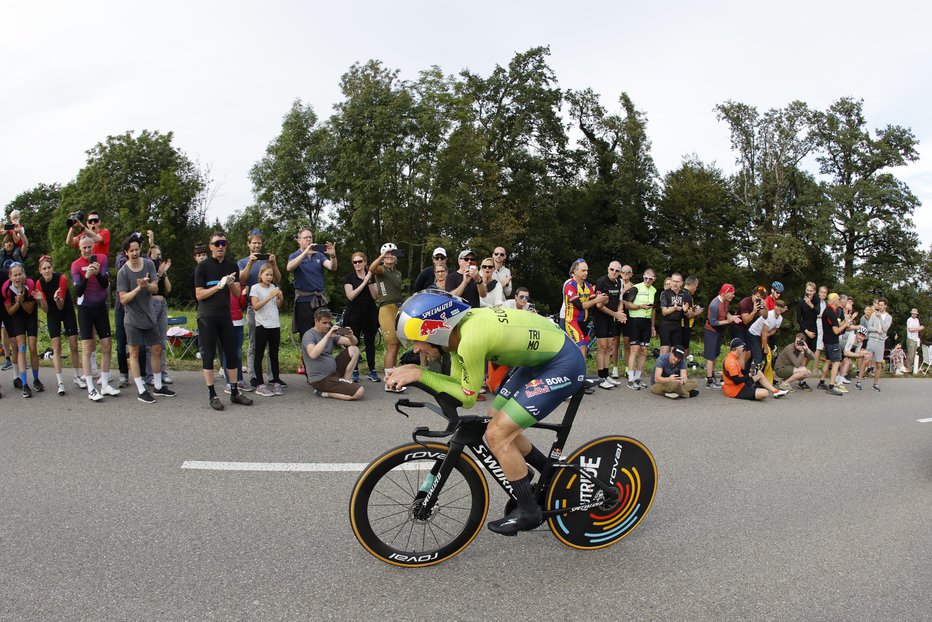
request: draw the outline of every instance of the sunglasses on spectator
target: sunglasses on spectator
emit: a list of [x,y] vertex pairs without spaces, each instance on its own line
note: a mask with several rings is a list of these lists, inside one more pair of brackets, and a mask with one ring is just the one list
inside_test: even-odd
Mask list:
[[211,242],[211,245],[219,248],[226,247],[227,245],[227,241],[222,239],[221,239]]
[[524,295],[522,296],[518,296],[518,299],[523,300],[528,300],[529,298],[529,296]]
[[471,264],[476,264],[477,262],[478,261],[474,258],[467,258],[464,260]]
[[441,255],[437,254],[439,255],[434,255],[433,259],[441,259],[445,260],[446,258],[446,256],[445,255]]
[[656,280],[656,277],[654,276],[646,276],[646,274],[643,278],[645,279],[643,280]]
[[482,265],[481,268],[486,270],[490,270],[494,269],[494,266],[490,265]]
[[90,218],[92,219],[88,219],[87,222],[89,224],[99,223],[100,222],[99,218]]
[[360,259],[356,259],[352,260],[353,265],[354,264],[360,264],[364,263],[364,260]]
[[624,274],[631,274],[634,272],[631,270],[622,270],[620,271]]
[[612,268],[607,269],[611,272],[620,272],[620,270],[618,269]]
[[492,256],[501,256],[503,257],[507,254],[503,253],[496,252],[492,254],[494,255]]

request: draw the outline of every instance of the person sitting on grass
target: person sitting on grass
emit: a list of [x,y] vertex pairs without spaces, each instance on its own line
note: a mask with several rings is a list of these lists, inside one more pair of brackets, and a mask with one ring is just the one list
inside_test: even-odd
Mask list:
[[780,398],[787,394],[787,390],[775,388],[760,369],[753,365],[747,373],[744,369],[746,346],[743,340],[735,337],[730,344],[731,350],[724,360],[723,373],[724,385],[722,391],[728,397],[755,401],[763,400],[769,397]]
[[662,354],[657,358],[653,374],[651,378],[651,392],[656,395],[662,395],[671,399],[676,399],[682,397],[698,397],[697,382],[689,379],[685,362],[685,349],[679,345],[674,345],[668,353]]

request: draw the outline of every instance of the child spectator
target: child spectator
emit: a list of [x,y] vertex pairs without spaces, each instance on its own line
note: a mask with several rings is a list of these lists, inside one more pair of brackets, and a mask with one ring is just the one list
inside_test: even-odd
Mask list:
[[[281,289],[272,284],[273,270],[271,265],[267,264],[261,268],[257,284],[250,289],[250,299],[256,320],[256,334],[255,357],[251,364],[255,371],[258,384],[256,394],[265,397],[283,394],[284,385],[279,377],[279,362],[280,328],[279,308],[283,305],[284,297]],[[269,355],[272,378],[267,386],[264,382],[262,366],[266,345],[269,347]]]

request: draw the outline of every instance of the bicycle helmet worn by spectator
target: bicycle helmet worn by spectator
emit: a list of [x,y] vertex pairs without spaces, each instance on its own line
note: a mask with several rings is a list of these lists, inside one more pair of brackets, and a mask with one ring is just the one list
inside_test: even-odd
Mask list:
[[429,289],[414,294],[404,302],[397,315],[396,330],[398,337],[407,345],[407,340],[422,341],[443,347],[448,346],[450,334],[471,307],[465,300],[438,289]]
[[861,325],[857,327],[857,333],[862,335],[866,337],[869,335],[869,330],[867,326]]
[[779,293],[783,293],[784,292],[784,288],[783,284],[779,281],[774,281],[771,285],[772,289]]
[[397,250],[397,246],[393,243],[386,243],[381,246],[380,250],[380,254],[384,254],[388,252]]

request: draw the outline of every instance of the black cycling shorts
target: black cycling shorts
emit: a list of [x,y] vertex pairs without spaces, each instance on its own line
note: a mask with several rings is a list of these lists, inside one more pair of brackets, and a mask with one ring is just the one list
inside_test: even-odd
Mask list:
[[8,334],[12,337],[23,336],[36,337],[38,333],[38,316],[36,309],[32,314],[28,314],[18,312],[10,316],[8,314],[7,326]]
[[89,306],[78,305],[78,325],[81,340],[89,340],[93,339],[95,330],[98,339],[111,338],[111,330],[109,318],[109,311],[106,305]]
[[660,345],[670,347],[681,344],[681,326],[679,322],[675,323],[661,322],[659,327]]
[[649,318],[629,318],[628,323],[632,324],[631,329],[630,341],[632,345],[648,346],[652,336],[652,320]]
[[[78,327],[74,309],[72,306],[66,306],[60,310],[53,310],[50,304],[47,316],[47,323],[49,335],[51,339],[60,338],[63,332],[68,337],[73,336],[78,334]],[[64,331],[61,329],[64,325]]]
[[594,326],[595,336],[597,339],[608,338],[612,338],[620,334],[618,321],[613,317],[601,312],[597,310],[594,314]]
[[240,359],[240,354],[236,352],[237,340],[232,320],[220,317],[198,317],[197,321],[198,329],[198,340],[202,361],[202,370],[213,370],[217,349],[218,342],[224,353],[227,364],[235,366]]

